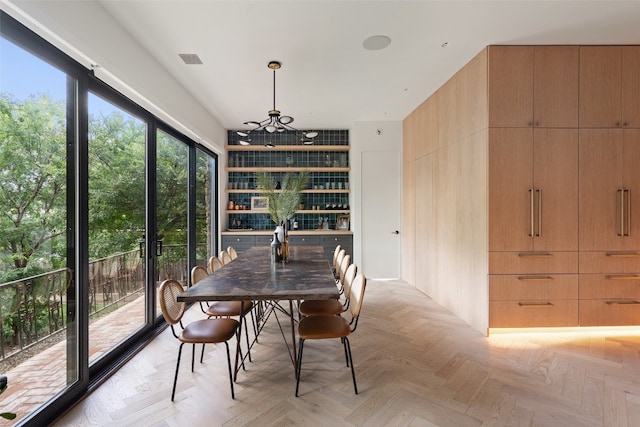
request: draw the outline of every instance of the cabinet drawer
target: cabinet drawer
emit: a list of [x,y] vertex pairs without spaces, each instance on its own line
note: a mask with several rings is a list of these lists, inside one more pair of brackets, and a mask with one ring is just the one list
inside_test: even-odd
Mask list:
[[299,235],[293,236],[289,235],[289,245],[294,246],[319,246],[320,244],[319,236],[309,236]]
[[580,294],[580,299],[614,299],[627,298],[640,300],[640,274],[582,274],[580,278],[579,290]]
[[536,327],[555,327],[578,326],[578,300],[544,300],[533,302],[505,301],[490,301],[489,327],[494,328],[513,328]]
[[631,325],[640,325],[640,300],[636,299],[599,299],[595,300],[581,300],[579,309],[580,319],[580,326],[608,326]]
[[578,274],[554,275],[547,275],[537,274],[535,275],[493,275],[489,276],[489,294],[490,300],[507,300],[516,301],[578,299]]
[[329,235],[325,236],[320,236],[320,243],[322,246],[335,248],[338,245],[350,247],[352,246],[352,236],[348,235]]
[[258,235],[260,236],[256,236],[256,246],[269,246],[271,243],[273,239],[273,235]]
[[609,272],[622,273],[629,273],[640,272],[640,251],[612,251],[608,252],[580,252],[579,260],[581,273],[605,273]]
[[222,245],[221,250],[225,250],[229,246],[233,246],[237,251],[241,252],[253,246],[255,246],[256,242],[255,236],[251,235],[226,235],[222,237]]
[[578,273],[578,252],[489,252],[489,274],[513,274]]

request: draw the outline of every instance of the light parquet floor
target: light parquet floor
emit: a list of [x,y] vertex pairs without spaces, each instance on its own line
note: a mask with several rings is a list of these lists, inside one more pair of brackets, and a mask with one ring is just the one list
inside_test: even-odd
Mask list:
[[[295,382],[293,369],[276,323],[270,320],[253,351],[254,362],[238,375],[235,400],[230,399],[224,347],[207,346],[204,364],[196,363],[195,373],[190,372],[190,350],[185,347],[175,402],[169,401],[178,344],[169,331],[165,331],[87,398],[58,421],[59,426],[115,425],[122,426],[287,426],[640,426],[640,335],[577,334],[573,333],[483,336],[405,282],[369,280],[360,323],[351,340],[360,395],[356,395],[339,341],[307,342],[305,350],[299,397],[294,397]],[[203,316],[194,305],[189,314],[191,320]]]

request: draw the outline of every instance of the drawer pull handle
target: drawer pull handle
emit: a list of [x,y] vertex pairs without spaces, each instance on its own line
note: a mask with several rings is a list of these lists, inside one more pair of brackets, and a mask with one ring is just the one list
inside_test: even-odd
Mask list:
[[242,240],[239,238],[237,238],[236,241],[239,242]]
[[523,281],[528,280],[532,281],[549,280],[553,280],[552,276],[532,275],[528,275],[526,276],[518,276],[518,280],[522,280]]
[[521,307],[543,307],[552,306],[554,305],[550,302],[538,302],[540,303],[532,302],[520,302],[517,304]]
[[607,251],[606,256],[611,257],[640,257],[640,253],[638,252],[608,252]]
[[609,305],[640,305],[640,302],[635,300],[620,300],[618,301],[606,301],[606,304]]
[[519,254],[518,252],[518,257],[550,257],[554,255],[552,253],[544,252],[520,252]]
[[606,279],[611,280],[640,280],[640,275],[633,274],[631,275],[608,275],[607,274]]

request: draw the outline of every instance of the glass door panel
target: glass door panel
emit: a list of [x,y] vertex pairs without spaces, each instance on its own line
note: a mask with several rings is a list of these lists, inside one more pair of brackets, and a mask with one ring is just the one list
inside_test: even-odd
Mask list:
[[206,268],[208,259],[212,256],[216,254],[217,229],[216,200],[216,158],[197,148],[196,153],[196,265],[200,265]]
[[[157,131],[157,155],[156,178],[157,204],[156,208],[157,232],[157,246],[156,250],[157,260],[157,288],[165,279],[176,279],[186,286],[188,282],[187,239],[188,185],[188,146],[170,135],[162,131]],[[158,302],[156,315],[161,313]]]
[[145,222],[145,164],[146,124],[142,121],[94,94],[89,93],[89,253],[89,364],[93,363],[145,324],[145,265],[139,245],[142,238]]
[[[78,328],[74,302],[78,297],[69,253],[75,249],[67,244],[68,221],[73,219],[67,208],[67,82],[74,83],[67,75],[5,39],[0,37],[0,202],[2,209],[0,221],[0,374],[8,376],[8,387],[0,396],[0,412],[17,413],[16,423],[25,418],[35,409],[78,381]],[[34,381],[34,365],[38,371]]]

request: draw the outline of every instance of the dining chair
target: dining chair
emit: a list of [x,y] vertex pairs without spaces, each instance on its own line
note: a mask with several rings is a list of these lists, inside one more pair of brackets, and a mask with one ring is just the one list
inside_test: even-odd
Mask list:
[[208,266],[207,264],[209,274],[210,274],[218,270],[223,267],[222,261],[217,257],[215,256],[211,256],[208,261]]
[[230,246],[228,246],[227,249],[226,249],[231,259],[231,260],[235,260],[238,256],[238,254],[234,247]]
[[339,269],[343,259],[346,255],[346,251],[343,249],[341,249],[336,258],[335,264],[334,267],[334,276],[337,282],[339,278]]
[[[253,307],[253,301],[213,301],[206,303],[206,308],[201,301],[200,306],[202,311],[210,318],[227,318],[240,315],[245,316],[249,313],[251,314],[251,322],[255,333],[256,331],[255,322],[252,311]],[[205,268],[201,266],[194,266],[191,271],[191,282],[192,286],[196,286],[199,282],[208,276],[209,274]],[[248,335],[248,328],[245,327],[245,333],[249,360],[251,361],[249,336]]]
[[352,283],[356,275],[357,269],[356,264],[350,264],[344,276],[343,284],[344,290],[343,295],[346,297],[344,303],[338,300],[331,299],[319,300],[304,300],[298,307],[299,312],[302,316],[333,315],[338,315],[344,312],[348,308],[350,299],[350,291]]
[[219,254],[219,258],[223,265],[225,265],[231,262],[232,260],[229,254],[226,250],[222,250]]
[[337,244],[335,249],[333,253],[331,268],[332,272],[335,274],[336,269],[337,265],[337,258],[342,248],[341,249],[341,245]]
[[[196,344],[203,344],[200,362],[203,362],[205,344],[213,344],[224,343],[226,348],[228,368],[232,399],[235,399],[230,353],[228,341],[236,335],[236,345],[239,346],[239,338],[237,332],[240,324],[237,320],[228,318],[204,319],[194,321],[183,327],[182,319],[185,312],[185,302],[177,302],[177,296],[184,291],[182,285],[176,280],[169,279],[162,282],[159,291],[160,306],[164,318],[171,328],[173,334],[180,342],[171,397],[171,401],[174,400],[182,350],[184,344],[193,344],[191,371],[194,372],[195,348]],[[176,331],[176,325],[180,325],[181,330]]]
[[349,255],[345,255],[342,259],[338,271],[338,281],[337,283],[340,288],[340,291],[343,292],[344,290],[343,284],[344,282],[344,276],[346,272],[347,269],[351,263],[351,256]]
[[301,319],[298,325],[299,342],[298,351],[298,357],[296,367],[296,385],[295,396],[298,397],[304,346],[305,340],[334,339],[340,338],[344,348],[346,361],[351,370],[355,394],[358,394],[352,355],[348,336],[355,331],[357,327],[366,285],[366,277],[358,272],[353,282],[351,288],[351,302],[349,308],[351,315],[350,321],[341,316],[331,315],[324,315],[305,317]]

